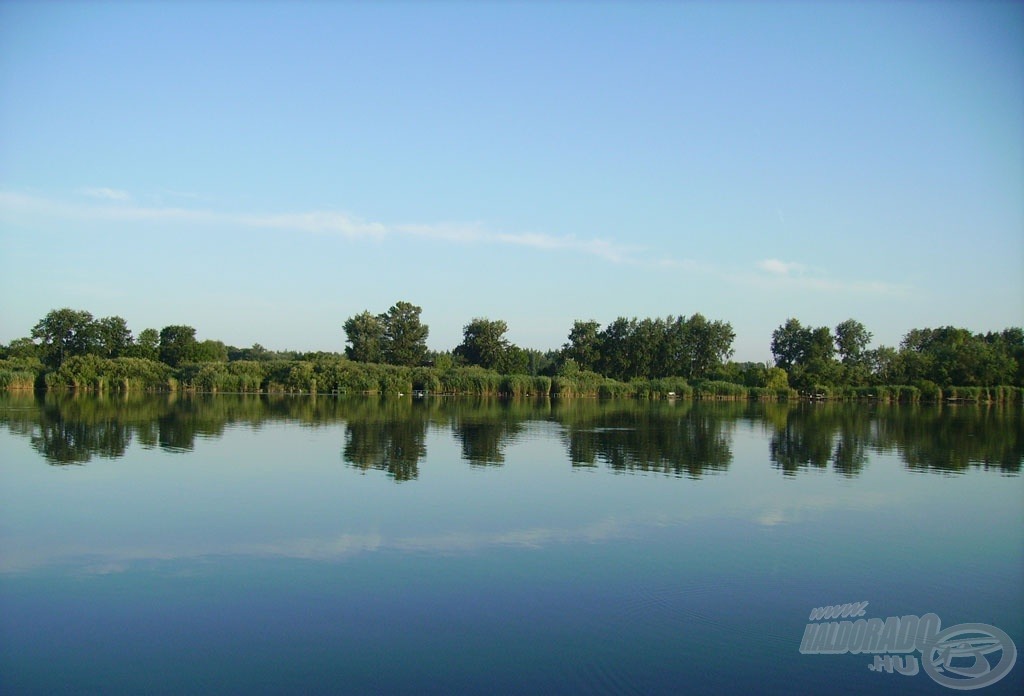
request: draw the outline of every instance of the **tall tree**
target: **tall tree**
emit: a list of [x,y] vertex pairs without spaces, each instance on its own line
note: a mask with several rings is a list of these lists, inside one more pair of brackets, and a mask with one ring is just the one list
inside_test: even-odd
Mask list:
[[568,342],[562,346],[562,356],[567,359],[573,359],[581,369],[594,371],[598,369],[601,356],[601,350],[599,334],[600,326],[598,322],[592,320],[588,321],[576,320],[568,335]]
[[789,372],[794,365],[804,361],[810,348],[812,333],[812,329],[803,327],[799,320],[790,317],[784,325],[779,327],[772,333],[771,351],[774,357],[776,365]]
[[848,319],[835,327],[835,346],[842,363],[848,366],[861,365],[865,360],[867,348],[872,338],[872,334],[865,327],[862,323],[853,319]]
[[499,320],[489,320],[485,318],[475,318],[463,327],[463,342],[453,350],[454,354],[460,357],[469,365],[478,365],[488,369],[497,369],[506,359],[511,344],[504,336],[507,331],[507,325],[505,321]]
[[427,353],[426,340],[430,329],[420,321],[421,308],[405,301],[399,301],[380,317],[383,328],[381,351],[385,362],[393,365],[416,366],[424,363]]
[[380,317],[371,315],[368,310],[347,319],[343,326],[346,336],[346,342],[352,344],[344,349],[348,359],[360,362],[376,363],[383,361],[382,348],[384,333],[384,327]]
[[196,348],[195,328],[185,325],[170,325],[162,329],[160,333],[159,356],[161,361],[173,367],[193,360]]
[[84,355],[95,351],[96,343],[96,332],[92,314],[86,311],[64,308],[57,310],[52,310],[36,324],[32,331],[32,337],[40,341],[41,360],[50,367],[59,367],[65,359],[77,355]]
[[160,334],[156,329],[148,328],[141,332],[129,350],[129,355],[133,357],[143,358],[156,361],[159,360],[159,352]]
[[95,323],[96,338],[98,354],[104,357],[113,358],[129,355],[133,340],[132,333],[128,328],[125,320],[119,316],[100,318]]
[[618,317],[604,328],[599,335],[599,340],[601,347],[601,358],[599,366],[599,372],[614,379],[625,380],[629,379],[635,374],[633,360],[629,350],[630,338],[635,331],[636,319],[628,319],[624,317]]
[[707,377],[714,369],[722,365],[733,353],[732,344],[736,335],[728,322],[716,321],[710,322],[702,315],[696,312],[687,322],[685,332],[685,341],[690,360],[690,370],[686,377],[699,379]]

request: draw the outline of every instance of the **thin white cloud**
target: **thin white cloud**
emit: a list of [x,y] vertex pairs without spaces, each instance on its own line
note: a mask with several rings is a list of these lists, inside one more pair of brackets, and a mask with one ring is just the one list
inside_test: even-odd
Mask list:
[[365,222],[341,213],[326,211],[312,211],[304,213],[257,215],[246,215],[226,214],[217,216],[220,220],[226,223],[256,228],[266,228],[307,232],[321,234],[337,234],[346,238],[377,237],[385,236],[389,231],[388,227],[380,223]]
[[529,248],[544,252],[561,252],[602,259],[610,263],[692,273],[702,273],[725,282],[767,289],[802,289],[845,293],[895,295],[905,294],[908,287],[875,280],[838,280],[798,262],[769,258],[756,262],[756,271],[743,271],[689,259],[674,259],[643,247],[597,238],[583,239],[570,235],[561,236],[530,232],[495,231],[480,223],[389,223],[363,220],[343,212],[318,210],[286,213],[249,213],[223,212],[197,207],[142,205],[117,196],[129,194],[113,189],[91,189],[102,202],[83,204],[0,190],[0,216],[49,217],[76,220],[147,223],[171,222],[180,225],[236,227],[252,229],[269,229],[314,234],[336,235],[351,240],[411,237],[455,244],[493,244]]
[[128,192],[122,190],[104,187],[90,187],[79,190],[83,195],[94,198],[111,201],[127,201],[132,199]]
[[758,261],[755,265],[759,272],[740,272],[726,274],[726,279],[738,283],[752,286],[764,290],[794,290],[817,291],[834,293],[903,296],[910,290],[909,286],[876,280],[854,280],[831,277],[821,269],[812,269],[804,264],[771,258]]
[[[365,220],[337,211],[312,211],[292,213],[233,213],[194,208],[132,205],[82,205],[12,192],[0,191],[0,212],[77,219],[159,223],[164,222],[225,225],[261,229],[272,229],[321,234],[335,234],[349,239],[406,236],[461,244],[486,243],[520,246],[543,250],[561,250],[599,257],[615,263],[636,262],[633,255],[641,249],[599,239],[581,239],[571,236],[557,236],[544,234],[495,232],[478,223],[414,223],[392,224]],[[105,196],[108,201],[116,200],[111,196]]]
[[799,263],[782,261],[778,259],[771,258],[758,261],[756,266],[766,272],[778,275],[783,275],[787,276],[796,273],[802,273],[807,269],[804,265]]

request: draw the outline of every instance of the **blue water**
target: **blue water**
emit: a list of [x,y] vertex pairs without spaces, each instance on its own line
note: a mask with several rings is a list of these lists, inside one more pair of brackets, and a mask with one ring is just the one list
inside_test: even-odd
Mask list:
[[[953,693],[921,671],[916,677],[870,671],[873,654],[800,654],[799,647],[813,607],[868,600],[867,617],[938,614],[944,627],[965,623],[990,623],[1024,649],[1024,507],[1020,412],[971,408],[953,413],[849,406],[819,409],[726,404],[575,404],[274,402],[226,397],[147,403],[0,398],[0,692],[10,694],[95,693],[778,693]],[[980,693],[1021,693],[1024,667],[1020,664]],[[923,456],[933,439],[942,439],[958,456]]]

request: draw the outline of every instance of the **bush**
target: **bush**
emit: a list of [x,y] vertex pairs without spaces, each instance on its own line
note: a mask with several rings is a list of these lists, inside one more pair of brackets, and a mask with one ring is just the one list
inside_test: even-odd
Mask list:
[[713,380],[699,381],[693,385],[693,390],[694,396],[698,399],[710,400],[745,399],[749,396],[747,388],[741,385],[728,382]]

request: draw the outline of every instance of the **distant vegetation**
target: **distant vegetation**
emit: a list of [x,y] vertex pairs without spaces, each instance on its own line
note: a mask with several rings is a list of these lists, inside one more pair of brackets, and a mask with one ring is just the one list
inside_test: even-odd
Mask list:
[[241,349],[216,340],[197,340],[195,328],[187,325],[147,328],[134,337],[122,317],[94,318],[90,312],[65,308],[51,311],[34,326],[30,335],[0,347],[0,388],[37,390],[254,392],[365,394],[431,393],[516,396],[682,398],[713,399],[863,398],[891,401],[941,400],[1020,402],[1024,393],[1024,330],[1016,327],[979,335],[962,328],[911,329],[898,347],[869,348],[872,335],[859,321],[848,319],[834,327],[810,327],[791,317],[773,332],[770,345],[774,363],[732,362],[734,333],[729,322],[708,320],[700,314],[643,319],[619,317],[603,328],[595,321],[575,321],[562,347],[543,352],[519,347],[507,340],[507,322],[477,316],[464,325],[463,341],[448,352],[427,349],[428,326],[420,321],[421,307],[399,301],[384,313],[361,312],[342,323],[347,345],[343,353],[272,351],[258,345]]

